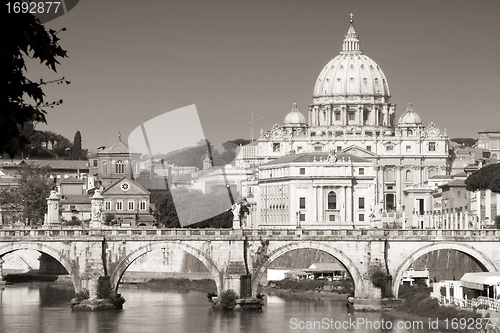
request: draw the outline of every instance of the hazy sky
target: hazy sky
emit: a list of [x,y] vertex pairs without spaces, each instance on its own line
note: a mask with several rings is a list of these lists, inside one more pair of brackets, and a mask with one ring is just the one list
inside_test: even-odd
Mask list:
[[[260,1],[110,1],[84,0],[68,13],[45,25],[56,30],[66,26],[67,31],[59,34],[61,44],[68,52],[69,58],[61,61],[57,75],[30,65],[28,74],[33,80],[43,76],[47,81],[64,75],[72,84],[50,86],[45,89],[48,100],[64,99],[63,105],[49,110],[47,127],[39,125],[39,129],[48,129],[62,134],[72,140],[75,132],[80,130],[84,147],[95,151],[97,146],[112,144],[120,131],[125,139],[135,127],[163,113],[196,103],[205,136],[215,141],[250,137],[248,110],[262,115],[266,118],[256,123],[254,132],[257,137],[261,126],[269,130],[274,123],[282,124],[295,99],[307,119],[307,105],[312,103],[314,83],[325,64],[339,53],[349,25],[349,13],[354,13],[354,26],[360,37],[361,49],[381,67],[387,78],[392,96],[391,102],[397,104],[397,119],[405,110],[409,99],[425,125],[432,121],[439,127],[446,127],[450,137],[477,137],[477,131],[500,126],[500,1],[421,0],[311,1],[270,0]],[[166,133],[165,140],[174,140],[171,136]]]

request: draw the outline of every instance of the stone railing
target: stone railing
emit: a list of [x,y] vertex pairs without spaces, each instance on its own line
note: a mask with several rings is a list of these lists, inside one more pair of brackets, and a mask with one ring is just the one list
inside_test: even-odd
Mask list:
[[162,229],[154,228],[122,228],[118,227],[97,229],[86,229],[79,227],[43,227],[38,229],[26,227],[14,228],[0,227],[0,239],[18,238],[57,237],[100,236],[112,237],[117,236],[131,238],[156,237],[177,238],[204,237],[208,238],[221,237],[244,237],[255,238],[306,239],[319,239],[325,240],[329,239],[350,240],[420,240],[424,241],[447,240],[463,240],[485,241],[500,240],[500,230],[496,229],[451,230],[431,229],[303,229],[299,228],[295,229],[196,229],[166,228]]
[[430,297],[436,298],[440,304],[451,304],[458,307],[463,308],[485,310],[493,311],[499,313],[500,313],[500,300],[490,298],[481,296],[477,298],[471,299],[463,299],[452,297],[447,297],[443,296],[438,293],[431,293]]

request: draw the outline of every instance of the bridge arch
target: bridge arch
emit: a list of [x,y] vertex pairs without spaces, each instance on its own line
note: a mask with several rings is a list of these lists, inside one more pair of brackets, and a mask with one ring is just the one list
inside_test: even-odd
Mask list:
[[160,250],[167,247],[171,249],[181,250],[192,255],[204,264],[210,272],[214,279],[217,287],[217,292],[219,295],[222,291],[222,276],[216,265],[213,262],[208,256],[198,249],[182,242],[175,241],[175,242],[150,243],[135,250],[129,254],[117,264],[116,268],[112,272],[110,280],[113,288],[117,291],[121,279],[126,270],[136,259],[149,252],[156,250]]
[[335,258],[342,264],[343,264],[350,274],[354,283],[354,287],[355,297],[365,294],[365,288],[362,276],[352,260],[341,251],[327,244],[319,242],[293,242],[280,247],[270,253],[266,261],[261,264],[255,271],[255,275],[252,279],[252,293],[256,296],[259,281],[265,273],[270,264],[279,257],[288,252],[299,249],[313,249],[320,250],[329,254]]
[[72,280],[75,292],[79,292],[82,288],[81,283],[79,276],[77,267],[73,264],[63,252],[52,247],[47,245],[42,242],[13,242],[0,247],[0,258],[7,254],[20,250],[34,250],[39,252],[44,253],[52,257],[58,261],[66,270],[70,276]]
[[403,278],[403,274],[415,260],[424,255],[433,251],[440,250],[454,250],[466,254],[478,262],[482,267],[488,271],[497,271],[497,269],[491,260],[489,259],[481,252],[468,245],[457,243],[437,243],[433,244],[427,245],[415,251],[407,257],[397,269],[395,277],[393,280],[393,284],[392,291],[395,298],[398,298],[399,287]]

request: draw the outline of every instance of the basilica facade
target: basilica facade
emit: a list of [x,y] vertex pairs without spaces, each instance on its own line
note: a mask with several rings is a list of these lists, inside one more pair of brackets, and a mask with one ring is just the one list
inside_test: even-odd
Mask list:
[[423,183],[434,176],[449,174],[449,141],[445,129],[440,129],[433,123],[424,125],[410,102],[401,116],[397,117],[396,105],[390,102],[391,97],[387,78],[378,64],[361,51],[359,37],[351,20],[340,53],[327,63],[321,71],[314,86],[312,101],[305,112],[307,118],[300,112],[297,104],[293,103],[291,112],[287,114],[282,125],[276,124],[268,131],[261,129],[259,139],[254,143],[241,147],[236,158],[236,166],[258,169],[258,173],[247,183],[249,196],[254,203],[254,211],[248,223],[253,227],[295,227],[299,225],[311,227],[329,226],[382,227],[382,221],[395,223],[405,210],[405,188]]

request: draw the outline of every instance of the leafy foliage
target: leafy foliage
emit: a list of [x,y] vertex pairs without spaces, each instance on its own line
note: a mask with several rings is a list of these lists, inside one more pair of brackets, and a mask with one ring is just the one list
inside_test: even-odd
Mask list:
[[19,167],[18,186],[11,186],[4,189],[0,190],[0,205],[9,210],[21,212],[21,221],[28,220],[28,224],[31,225],[42,221],[47,208],[46,198],[48,197],[53,186],[53,180],[49,178],[50,172],[50,167],[37,167],[26,164]]
[[495,164],[489,164],[483,167],[477,171],[471,174],[466,180],[466,190],[470,191],[485,190],[489,189],[496,193],[500,193],[500,162]]
[[[66,52],[58,44],[57,32],[53,30],[46,31],[44,27],[36,17],[30,14],[21,14],[3,16],[0,22],[0,44],[2,48],[0,55],[1,68],[0,73],[0,154],[8,153],[12,158],[18,153],[31,141],[22,133],[25,122],[46,122],[44,107],[52,107],[61,104],[62,100],[49,103],[45,101],[42,86],[48,83],[70,83],[63,78],[50,82],[46,82],[41,79],[37,82],[32,81],[26,77],[26,66],[24,58],[37,59],[56,73],[56,64],[59,64],[58,58],[67,57]],[[30,104],[26,99],[34,101],[34,105]]]
[[229,289],[227,290],[221,294],[219,301],[220,306],[225,310],[233,310],[236,305],[236,301],[238,297],[237,293],[233,290]]
[[373,265],[369,267],[368,272],[369,277],[374,287],[379,288],[384,288],[386,281],[391,277],[381,265]]
[[459,319],[464,318],[471,318],[475,320],[483,316],[478,312],[459,309],[455,307],[440,306],[437,300],[430,297],[431,288],[413,285],[415,286],[400,286],[399,297],[405,300],[398,309],[398,310],[415,315],[443,319],[449,318],[450,319],[455,318]]
[[79,292],[77,292],[75,296],[77,303],[79,303],[84,300],[89,299],[90,295],[88,290],[86,289],[83,290]]
[[452,141],[458,143],[466,147],[472,147],[476,144],[477,140],[478,139],[470,138],[454,138],[449,141]]

